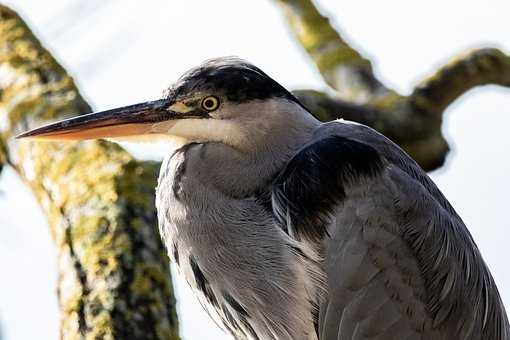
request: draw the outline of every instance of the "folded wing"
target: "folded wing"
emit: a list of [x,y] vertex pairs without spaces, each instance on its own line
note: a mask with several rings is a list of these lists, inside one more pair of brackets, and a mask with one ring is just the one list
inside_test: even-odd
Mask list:
[[343,339],[509,339],[510,332],[503,304],[491,275],[465,225],[445,198],[419,166],[397,146],[374,130],[361,125],[338,121],[325,124],[316,131],[312,140],[292,159],[273,185],[272,202],[274,213],[281,226],[293,237],[300,241],[309,243],[324,253],[324,266],[328,280],[328,296],[319,304],[318,331],[320,340]]

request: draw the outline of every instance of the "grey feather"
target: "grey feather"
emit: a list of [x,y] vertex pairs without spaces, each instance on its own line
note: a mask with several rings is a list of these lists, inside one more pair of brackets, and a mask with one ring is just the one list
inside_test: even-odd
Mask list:
[[[248,340],[268,339],[279,340],[429,339],[510,340],[507,316],[493,279],[464,223],[435,185],[413,160],[386,138],[368,127],[343,121],[322,124],[287,90],[255,66],[237,58],[216,58],[190,70],[171,87],[163,99],[82,116],[27,132],[23,136],[80,138],[92,135],[111,137],[126,133],[128,137],[166,136],[182,144],[162,162],[156,198],[160,233],[170,255],[205,309],[237,339]],[[82,129],[93,129],[95,133],[85,134]],[[112,125],[122,125],[126,129],[115,129]]]
[[[420,339],[508,339],[510,332],[504,307],[494,282],[467,228],[448,202],[420,167],[397,146],[380,134],[362,125],[339,122],[325,124],[315,132],[312,141],[302,150],[309,153],[311,147],[316,158],[322,161],[332,160],[328,153],[332,146],[326,146],[320,141],[331,140],[331,136],[339,136],[351,142],[376,149],[379,157],[373,157],[373,162],[378,163],[381,156],[386,167],[375,175],[366,173],[366,164],[357,163],[363,168],[353,170],[356,175],[348,180],[342,175],[344,164],[353,164],[350,154],[338,155],[335,164],[322,164],[321,166],[339,169],[334,179],[319,178],[304,191],[322,193],[323,188],[335,189],[334,181],[341,181],[335,188],[341,187],[344,193],[337,192],[335,205],[328,204],[329,237],[323,238],[328,284],[328,296],[320,306],[319,339],[393,339],[397,333],[399,338]],[[292,192],[300,179],[295,177],[296,173],[307,173],[314,164],[302,162],[298,165],[306,168],[285,170],[293,175],[279,180],[275,199],[277,216],[285,215],[288,210],[299,205],[299,197]],[[313,220],[313,214],[325,214],[319,210],[303,217],[307,221]],[[317,228],[311,222],[301,228]],[[294,226],[301,221],[291,221]],[[318,200],[322,197],[307,197]]]

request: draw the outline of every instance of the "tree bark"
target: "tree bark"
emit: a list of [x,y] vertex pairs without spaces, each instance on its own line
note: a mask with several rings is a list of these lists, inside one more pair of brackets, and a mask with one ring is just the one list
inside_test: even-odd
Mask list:
[[[0,145],[0,172],[3,165],[11,165],[32,190],[48,219],[52,235],[58,250],[58,295],[61,312],[61,334],[64,339],[114,338],[129,339],[178,339],[178,327],[167,257],[158,235],[153,195],[159,165],[153,162],[138,162],[118,145],[99,141],[69,144],[20,142],[11,137],[46,122],[92,111],[81,96],[72,79],[43,47],[15,12],[0,4]],[[497,49],[482,49],[471,51],[451,61],[418,84],[409,96],[400,95],[376,77],[371,62],[347,43],[342,34],[333,28],[328,18],[320,13],[311,0],[275,0],[282,10],[292,32],[317,66],[327,84],[336,92],[332,95],[312,90],[302,90],[294,92],[317,117],[324,121],[341,118],[357,121],[379,130],[401,146],[428,171],[442,166],[449,147],[441,131],[444,111],[454,100],[473,87],[488,84],[510,86],[510,57]]]
[[333,28],[329,19],[316,8],[312,0],[274,0],[282,11],[291,31],[316,65],[326,82],[334,91],[333,95],[311,90],[294,91],[295,93],[308,108],[320,119],[324,121],[340,118],[356,121],[372,127],[381,132],[398,144],[407,152],[427,171],[441,167],[449,150],[449,146],[442,133],[443,114],[449,105],[460,96],[476,86],[493,84],[510,87],[510,56],[495,48],[486,48],[469,51],[455,58],[418,84],[409,96],[402,95],[381,82],[374,74],[372,62],[348,44],[342,34]]
[[138,162],[118,145],[100,141],[73,143],[37,143],[13,140],[13,135],[46,122],[92,111],[68,74],[41,45],[18,15],[7,7],[0,5],[0,114],[2,120],[0,142],[0,161],[12,166],[34,193],[48,219],[58,255],[58,296],[61,313],[61,338],[69,339],[178,339],[178,328],[167,255],[159,237],[153,196],[159,165],[153,162]]

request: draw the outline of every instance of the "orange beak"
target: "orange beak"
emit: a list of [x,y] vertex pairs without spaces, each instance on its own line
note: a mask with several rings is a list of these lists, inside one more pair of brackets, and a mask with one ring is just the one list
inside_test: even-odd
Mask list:
[[140,135],[144,135],[152,133],[152,126],[162,121],[180,118],[181,114],[168,109],[170,103],[170,99],[162,99],[154,101],[147,102],[100,112],[87,114],[43,126],[26,132],[15,137],[39,140],[61,140],[82,140],[104,138],[111,138]]

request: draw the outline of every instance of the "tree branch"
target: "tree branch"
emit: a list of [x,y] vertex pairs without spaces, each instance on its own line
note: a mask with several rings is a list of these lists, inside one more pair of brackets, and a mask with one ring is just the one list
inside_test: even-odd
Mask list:
[[337,91],[334,96],[316,91],[307,90],[294,92],[318,118],[324,121],[340,118],[356,121],[372,127],[387,136],[403,148],[426,170],[432,170],[442,166],[449,150],[448,144],[442,134],[443,111],[456,99],[464,93],[476,86],[494,84],[510,87],[510,57],[499,50],[494,48],[478,49],[461,56],[439,69],[415,88],[411,96],[403,96],[386,87],[373,74],[371,62],[351,47],[331,25],[329,19],[321,14],[310,0],[276,0],[277,4],[281,7],[291,30],[318,67],[325,81]]
[[442,117],[425,114],[417,114],[410,106],[406,97],[395,95],[386,97],[374,105],[363,105],[350,103],[318,91],[308,90],[292,91],[314,115],[323,122],[341,118],[358,122],[374,128],[398,144],[408,153],[427,171],[438,168],[444,163],[449,147],[441,132]]
[[463,94],[474,87],[482,85],[493,84],[510,87],[510,56],[495,48],[485,48],[472,50],[457,57],[447,64],[441,67],[431,75],[421,82],[414,90],[409,99],[416,108],[423,111],[433,112],[440,115],[450,104]]
[[340,98],[358,103],[363,103],[374,97],[386,94],[389,90],[374,76],[371,62],[350,46],[344,39],[332,26],[329,19],[320,13],[311,0],[277,0],[277,4],[282,8],[290,28],[302,46],[317,66],[325,81],[338,92]]
[[158,234],[153,195],[158,165],[151,162],[138,162],[119,146],[107,142],[59,143],[36,143],[12,140],[12,136],[45,121],[59,119],[75,114],[89,112],[90,108],[81,96],[72,79],[42,46],[16,13],[4,6],[0,6],[0,112],[3,123],[0,138],[5,146],[7,160],[31,188],[48,219],[52,235],[57,247],[59,276],[58,295],[61,312],[61,338],[66,339],[113,339],[178,339],[178,331],[174,299],[172,291],[168,261]]

